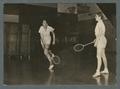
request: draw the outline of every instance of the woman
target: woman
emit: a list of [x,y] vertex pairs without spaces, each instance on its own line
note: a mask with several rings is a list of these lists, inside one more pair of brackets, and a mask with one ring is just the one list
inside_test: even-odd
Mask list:
[[[97,68],[95,74],[94,73],[93,77],[97,77],[100,76],[101,73],[109,73],[107,65],[107,59],[105,53],[105,49],[107,44],[107,40],[105,36],[105,29],[106,31],[105,26],[102,19],[101,14],[101,13],[98,14],[96,14],[95,18],[97,22],[95,29],[95,35],[96,37],[94,46],[97,48]],[[104,65],[104,70],[100,72],[101,67],[102,63],[102,60]]]
[[[39,30],[40,35],[41,39],[41,44],[44,51],[45,56],[46,56],[50,63],[49,69],[52,69],[54,66],[53,62],[52,64],[52,59],[49,53],[50,50],[49,50],[51,43],[53,44],[54,46],[55,42],[55,38],[54,29],[50,26],[48,25],[46,20],[43,20],[42,25]],[[50,32],[51,34],[52,32],[53,40],[52,42],[50,41],[52,40],[51,37]]]

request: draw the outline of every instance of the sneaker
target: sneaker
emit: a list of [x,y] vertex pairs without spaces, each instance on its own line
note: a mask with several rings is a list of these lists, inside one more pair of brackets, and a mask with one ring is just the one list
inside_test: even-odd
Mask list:
[[49,66],[49,70],[52,70],[54,66],[53,64]]
[[100,76],[100,72],[97,72],[91,77],[95,78]]
[[99,73],[105,74],[108,74],[110,72],[108,70],[104,70]]

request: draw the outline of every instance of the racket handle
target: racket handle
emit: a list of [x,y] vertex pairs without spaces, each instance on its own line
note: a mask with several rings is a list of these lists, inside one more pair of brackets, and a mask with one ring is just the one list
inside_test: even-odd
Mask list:
[[83,46],[86,46],[94,43],[96,41],[92,41],[92,42],[86,44]]

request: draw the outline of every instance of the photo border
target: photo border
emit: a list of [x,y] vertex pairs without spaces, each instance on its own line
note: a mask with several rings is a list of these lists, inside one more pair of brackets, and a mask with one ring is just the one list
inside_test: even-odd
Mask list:
[[[117,8],[120,8],[120,0],[0,0],[0,89],[7,89],[11,88],[12,89],[17,89],[15,88],[20,89],[120,89],[120,72],[119,67],[120,69],[120,39],[119,40],[118,38],[120,38],[120,19],[119,20],[120,16],[120,10]],[[3,61],[4,57],[3,56],[4,51],[3,34],[4,25],[3,20],[3,14],[4,4],[6,4],[7,3],[12,3],[16,4],[21,3],[116,3],[116,24],[117,22],[116,26],[117,26],[116,28],[117,32],[116,30],[117,37],[117,41],[116,40],[117,47],[116,52],[117,50],[116,61],[116,80],[117,80],[115,85],[110,85],[106,86],[102,85],[103,86],[93,85],[86,85],[88,84],[84,85],[48,85],[50,86],[46,85],[5,85],[3,84],[4,70],[3,63],[4,65]]]

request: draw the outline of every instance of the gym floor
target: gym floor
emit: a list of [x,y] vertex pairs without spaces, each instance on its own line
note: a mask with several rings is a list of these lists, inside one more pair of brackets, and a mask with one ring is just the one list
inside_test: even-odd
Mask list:
[[115,64],[116,58],[116,53],[110,52],[106,52],[108,63],[108,67],[110,72],[108,76],[107,74],[101,76],[97,78],[92,78],[93,73],[94,74],[96,67],[97,62],[96,55],[96,51],[94,47],[92,46],[88,46],[81,52],[77,53],[73,51],[72,47],[69,47],[65,49],[58,51],[57,50],[57,55],[59,55],[61,59],[61,63],[59,65],[55,65],[54,70],[55,71],[49,71],[48,69],[49,63],[44,55],[40,56],[41,55],[35,55],[31,56],[30,60],[26,57],[24,57],[20,59],[19,58],[18,56],[14,56],[8,57],[10,56],[5,56],[5,60],[4,65],[5,69],[4,74],[4,84],[11,85],[30,85],[28,84],[37,85],[114,85],[116,82],[116,62]]

